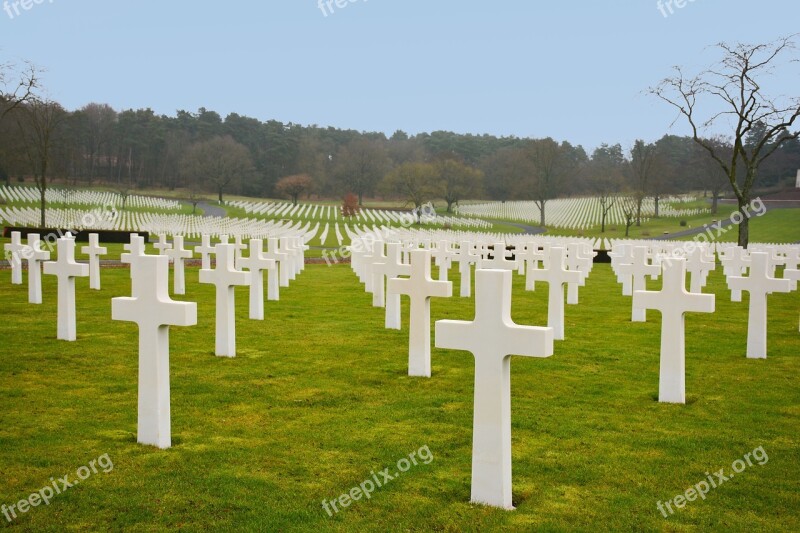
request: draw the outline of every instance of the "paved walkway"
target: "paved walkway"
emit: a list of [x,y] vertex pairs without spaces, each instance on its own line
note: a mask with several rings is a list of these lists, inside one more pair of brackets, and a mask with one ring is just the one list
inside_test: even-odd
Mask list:
[[203,211],[203,216],[208,217],[226,217],[226,211],[222,208],[216,205],[212,205],[206,202],[198,202],[197,206]]
[[523,230],[524,234],[531,235],[543,234],[547,231],[546,228],[539,227],[535,227],[521,224],[508,221],[501,221],[502,223],[513,226],[519,228]]

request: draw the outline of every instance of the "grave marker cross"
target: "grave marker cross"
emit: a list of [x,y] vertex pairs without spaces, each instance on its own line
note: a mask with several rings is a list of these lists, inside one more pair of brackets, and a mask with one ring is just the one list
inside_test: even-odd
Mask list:
[[553,353],[553,329],[548,328],[516,325],[511,318],[511,271],[478,269],[475,274],[476,284],[475,319],[471,322],[465,321],[440,320],[435,323],[436,347],[469,351],[473,353],[475,361],[471,502],[512,509],[512,492],[510,378],[510,355],[515,354],[532,357],[550,357]]

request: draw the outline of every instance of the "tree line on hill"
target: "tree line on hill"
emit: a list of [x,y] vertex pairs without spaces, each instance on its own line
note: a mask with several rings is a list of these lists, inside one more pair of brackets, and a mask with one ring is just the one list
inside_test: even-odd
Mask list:
[[[174,116],[158,115],[150,109],[117,111],[107,104],[93,103],[71,111],[42,95],[40,72],[33,65],[0,64],[0,179],[7,183],[32,177],[41,191],[42,207],[48,181],[75,186],[107,185],[124,192],[142,188],[185,189],[187,198],[196,202],[202,192],[214,192],[222,203],[225,194],[265,197],[284,196],[295,202],[303,196],[337,198],[353,192],[362,204],[364,197],[400,198],[417,207],[430,200],[444,199],[448,211],[464,199],[533,200],[540,209],[542,226],[546,224],[547,201],[557,197],[581,195],[599,196],[603,205],[610,205],[622,195],[633,199],[636,220],[640,219],[643,198],[653,197],[656,205],[666,195],[704,189],[711,194],[714,212],[719,195],[731,188],[741,203],[749,200],[750,188],[778,186],[800,167],[800,132],[789,131],[798,113],[779,123],[773,114],[743,109],[739,126],[731,136],[701,137],[692,115],[695,95],[717,88],[706,79],[668,78],[650,92],[677,107],[695,131],[692,136],[665,135],[653,143],[637,140],[632,147],[604,143],[589,153],[581,146],[558,140],[464,134],[442,131],[409,135],[399,130],[392,135],[261,120],[232,113],[224,118],[212,110],[178,111]],[[764,49],[724,49],[727,59],[745,58],[744,66],[732,68],[734,84],[737,72],[752,75],[752,57]]]

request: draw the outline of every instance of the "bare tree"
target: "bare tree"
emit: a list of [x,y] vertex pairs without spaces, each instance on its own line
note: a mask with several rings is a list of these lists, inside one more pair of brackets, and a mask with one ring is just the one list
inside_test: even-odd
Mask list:
[[608,214],[613,207],[619,200],[618,192],[621,186],[621,179],[610,172],[605,171],[606,169],[599,168],[597,169],[592,169],[590,180],[591,189],[598,199],[600,204],[601,212],[601,233],[604,233]]
[[196,143],[188,149],[183,159],[182,171],[189,180],[197,179],[207,184],[217,192],[219,203],[223,204],[223,193],[234,181],[246,178],[254,171],[249,150],[229,136],[215,137],[208,140]]
[[437,181],[437,172],[433,165],[428,163],[405,163],[400,165],[387,174],[382,183],[384,189],[387,193],[400,195],[413,205],[419,222],[421,206],[441,192],[440,185]]
[[0,121],[15,109],[22,105],[31,101],[34,97],[36,91],[40,86],[40,77],[41,71],[32,64],[26,62],[19,73],[15,64],[8,62],[0,65]]
[[544,228],[546,220],[545,211],[547,202],[556,196],[556,189],[559,182],[566,177],[563,171],[563,160],[561,147],[551,138],[533,140],[528,146],[527,153],[534,167],[533,173],[530,177],[530,193],[535,204],[540,209],[540,225]]
[[440,157],[433,162],[440,185],[441,192],[447,204],[447,213],[452,212],[452,206],[458,203],[461,199],[474,197],[478,196],[482,188],[483,173],[479,170],[449,157]]
[[634,198],[636,204],[635,217],[635,223],[637,227],[641,225],[642,211],[642,205],[643,201],[649,194],[649,188],[656,156],[655,144],[647,144],[641,140],[636,140],[631,151],[631,156],[629,166],[633,200]]
[[30,101],[20,107],[20,113],[15,113],[20,134],[24,138],[27,156],[34,174],[36,186],[40,194],[40,228],[46,228],[46,192],[48,184],[48,169],[56,131],[65,118],[66,113],[58,103],[45,98],[33,97]]
[[379,181],[384,175],[389,165],[389,159],[383,142],[364,138],[353,141],[340,149],[334,159],[335,168],[334,173],[337,179],[343,183],[345,187],[358,195],[359,205],[363,205],[363,195],[371,192]]
[[[721,61],[694,77],[687,77],[680,67],[675,67],[675,75],[664,80],[650,92],[676,108],[679,113],[676,121],[683,115],[691,128],[694,141],[704,148],[725,173],[737,200],[742,221],[739,225],[738,244],[746,248],[749,242],[749,221],[746,210],[751,200],[751,192],[760,165],[783,144],[798,137],[800,130],[792,133],[790,129],[800,114],[800,97],[771,98],[763,94],[759,80],[771,73],[779,57],[795,49],[794,39],[796,34],[770,43],[752,45],[739,43],[733,45],[725,43],[717,44],[723,55]],[[704,138],[702,130],[714,129],[720,131],[728,124],[733,124],[732,141],[733,150],[728,155]],[[704,119],[698,109],[699,99],[710,98],[708,115]],[[710,110],[721,105],[722,111]]]
[[629,231],[635,220],[636,216],[637,203],[636,199],[633,195],[624,193],[619,198],[619,200],[625,223],[625,238],[629,237]]

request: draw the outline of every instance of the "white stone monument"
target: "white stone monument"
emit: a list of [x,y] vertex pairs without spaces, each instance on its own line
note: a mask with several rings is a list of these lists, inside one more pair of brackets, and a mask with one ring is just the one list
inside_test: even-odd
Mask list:
[[235,310],[235,296],[234,287],[250,285],[251,279],[251,273],[236,270],[234,266],[235,249],[233,244],[216,244],[216,268],[212,270],[200,270],[199,279],[201,283],[212,284],[216,286],[216,319],[215,352],[217,356],[235,357],[236,351]]
[[684,318],[686,312],[696,312],[713,313],[715,309],[715,295],[690,292],[685,291],[686,262],[685,258],[674,258],[663,263],[663,283],[661,291],[635,291],[633,295],[634,305],[646,309],[660,310],[662,318],[660,357],[659,401],[670,403],[685,403],[685,329]]
[[28,263],[28,289],[29,303],[34,304],[42,304],[41,268],[41,262],[50,260],[50,252],[41,250],[40,246],[41,242],[38,234],[29,233],[27,237],[28,241],[28,249],[26,253],[26,259]]
[[162,449],[171,447],[169,364],[169,326],[189,326],[197,324],[197,304],[192,302],[176,302],[171,300],[168,293],[168,258],[164,256],[142,255],[135,258],[131,263],[132,279],[132,297],[112,297],[112,320],[137,322],[139,330],[138,420],[137,427],[137,442],[155,446]]
[[173,264],[173,285],[174,295],[185,295],[185,269],[184,260],[192,258],[194,255],[192,251],[184,248],[184,237],[181,235],[173,235],[173,243],[171,247],[166,249],[164,253]]
[[157,250],[159,255],[166,255],[166,251],[172,247],[172,246],[167,240],[166,234],[158,234],[158,242],[152,246]]
[[11,283],[19,285],[22,284],[22,260],[19,253],[26,247],[21,241],[21,232],[17,231],[13,231],[11,234],[11,242],[4,244],[4,249],[7,253],[8,258],[11,268],[12,279]]
[[[411,266],[407,264],[402,263],[402,244],[398,243],[388,243],[386,257],[384,261],[373,266],[373,274],[379,274],[386,279],[395,278],[401,276],[409,276],[411,273]],[[396,293],[388,293],[385,297],[385,328],[390,329],[401,329],[401,303],[400,294]]]
[[477,265],[480,259],[480,257],[473,244],[469,241],[464,240],[460,242],[459,246],[458,253],[455,259],[459,262],[460,285],[460,297],[471,297],[472,274],[472,265]]
[[201,237],[201,245],[195,247],[193,252],[200,254],[201,258],[201,269],[208,270],[211,268],[211,263],[210,256],[214,254],[215,248],[210,243],[210,236],[204,233]]
[[450,242],[446,240],[439,240],[436,248],[432,249],[431,253],[434,260],[434,264],[438,267],[438,281],[448,281],[448,274],[451,263],[455,253],[450,248]]
[[476,284],[475,318],[472,322],[440,320],[435,323],[435,342],[437,348],[465,350],[473,353],[475,362],[473,438],[471,502],[512,510],[511,404],[510,387],[510,356],[548,357],[553,354],[553,329],[549,328],[516,325],[511,318],[511,270],[479,270],[475,272]]
[[767,358],[767,295],[776,292],[790,292],[792,280],[788,279],[777,279],[770,276],[769,252],[751,252],[750,257],[751,263],[748,277],[730,276],[726,279],[730,290],[748,291],[749,295],[749,309],[747,343],[747,358]]
[[262,239],[249,239],[249,256],[240,258],[239,261],[241,268],[247,269],[251,274],[249,300],[249,318],[256,320],[264,320],[264,303],[263,270],[272,271],[276,270],[276,262],[272,259],[265,258]]
[[[634,246],[632,253],[632,262],[618,265],[618,271],[621,275],[632,279],[632,292],[646,290],[646,278],[649,274],[652,279],[656,279],[662,270],[659,265],[650,264],[648,260],[648,248],[645,246]],[[638,308],[633,304],[631,322],[646,322],[646,310]],[[623,281],[623,295],[624,293],[625,284]]]
[[578,283],[581,276],[580,272],[566,270],[565,265],[565,248],[552,246],[549,251],[549,255],[545,267],[538,269],[529,269],[528,274],[532,280],[548,282],[549,286],[548,311],[548,327],[553,328],[554,340],[564,340],[564,285],[568,283]]
[[235,235],[234,238],[234,243],[233,243],[235,251],[234,266],[238,269],[242,269],[239,265],[239,261],[242,257],[243,251],[248,248],[248,245],[242,241],[241,235]]
[[388,280],[388,293],[405,294],[410,297],[409,356],[409,376],[431,377],[430,339],[430,297],[452,297],[452,282],[434,281],[431,277],[431,259],[429,250],[414,250],[410,252],[411,264],[410,279],[395,278]]
[[510,270],[512,271],[517,269],[517,264],[516,260],[511,260],[507,258],[507,252],[505,243],[502,242],[498,242],[493,244],[493,249],[491,253],[492,257],[488,258],[488,252],[487,250],[486,257],[482,258],[478,264],[478,269],[493,269]]
[[107,254],[107,248],[103,247],[99,245],[99,235],[96,233],[89,233],[89,245],[81,247],[81,253],[89,255],[89,277],[90,289],[95,290],[101,290],[100,265],[100,256]]
[[371,258],[372,264],[371,268],[372,276],[372,291],[373,299],[372,303],[373,307],[385,307],[386,302],[385,293],[385,281],[384,266],[388,260],[385,251],[385,242],[380,238],[374,245]]
[[716,267],[716,262],[713,257],[709,259],[706,255],[706,251],[700,247],[695,247],[686,259],[686,272],[690,274],[690,288],[689,292],[696,293],[701,293],[706,283],[709,272],[714,271]]
[[[269,270],[268,275],[267,299],[270,301],[279,301],[279,289],[282,286],[288,286],[288,271],[287,261],[289,260],[288,255],[279,249],[279,240],[276,238],[268,238],[268,248],[264,255],[265,258],[274,260],[277,268]],[[285,285],[281,281],[285,279]]]
[[89,273],[89,265],[75,262],[74,256],[75,248],[75,240],[69,236],[57,239],[57,262],[49,261],[44,263],[44,274],[57,276],[58,282],[57,325],[57,339],[71,341],[76,341],[76,322],[75,277],[87,277]]
[[[800,280],[800,269],[785,269],[783,273],[784,278],[790,280],[792,283],[792,290],[797,290],[797,285]],[[797,330],[800,331],[800,324]]]
[[[144,237],[135,234],[131,234],[129,244],[124,244],[123,246],[124,250],[127,250],[127,253],[122,253],[120,257],[120,263],[131,264],[136,258],[145,254],[145,246]],[[131,270],[129,275],[133,276],[133,271]]]

